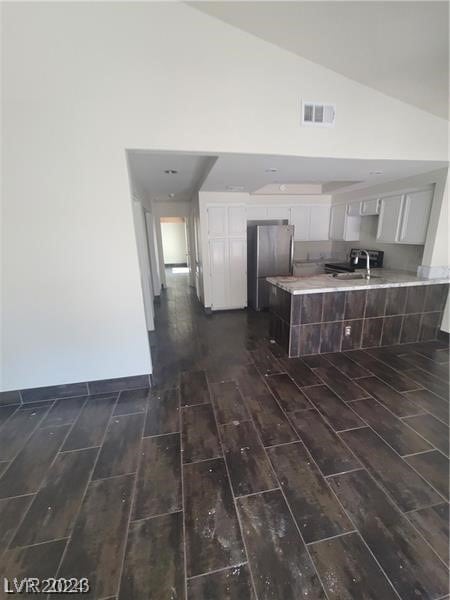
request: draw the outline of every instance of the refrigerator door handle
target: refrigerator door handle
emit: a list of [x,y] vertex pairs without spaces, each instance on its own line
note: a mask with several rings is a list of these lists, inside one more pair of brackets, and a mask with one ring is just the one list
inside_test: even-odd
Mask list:
[[292,235],[290,244],[290,274],[293,275],[294,265],[294,237],[292,233]]

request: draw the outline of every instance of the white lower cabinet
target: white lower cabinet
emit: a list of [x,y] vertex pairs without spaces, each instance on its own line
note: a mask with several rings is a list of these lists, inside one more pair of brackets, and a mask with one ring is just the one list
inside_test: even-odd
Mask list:
[[247,246],[245,238],[209,239],[210,271],[211,295],[211,310],[222,310],[236,308],[244,308],[247,303]]

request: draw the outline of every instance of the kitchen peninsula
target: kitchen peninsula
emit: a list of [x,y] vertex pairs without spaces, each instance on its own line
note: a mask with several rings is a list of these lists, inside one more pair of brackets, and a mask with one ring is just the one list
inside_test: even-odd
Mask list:
[[290,357],[357,349],[436,339],[447,297],[450,279],[423,279],[410,273],[383,269],[374,269],[369,280],[358,274],[347,274],[335,277],[329,274],[321,274],[308,277],[273,277],[266,279],[270,284],[270,309],[271,315],[270,334],[288,353]]

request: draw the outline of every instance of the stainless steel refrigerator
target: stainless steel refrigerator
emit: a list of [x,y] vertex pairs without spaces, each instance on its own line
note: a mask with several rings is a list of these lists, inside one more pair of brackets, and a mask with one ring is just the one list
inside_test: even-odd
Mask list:
[[250,221],[247,228],[247,247],[248,305],[255,310],[261,310],[269,306],[269,285],[266,281],[266,277],[291,275],[293,270],[294,234],[294,226],[281,224],[257,224]]

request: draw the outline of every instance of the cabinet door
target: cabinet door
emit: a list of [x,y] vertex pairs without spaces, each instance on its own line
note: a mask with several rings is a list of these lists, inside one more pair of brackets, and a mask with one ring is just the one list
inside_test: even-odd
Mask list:
[[247,220],[264,220],[268,218],[267,215],[267,207],[257,206],[250,206],[252,207],[247,207],[246,212],[246,216]]
[[379,207],[380,201],[377,197],[376,199],[366,200],[361,203],[361,215],[369,216],[372,215],[378,215],[379,213]]
[[353,216],[345,215],[344,226],[344,241],[358,241],[360,238],[360,234],[361,216]]
[[361,213],[361,202],[353,202],[349,204],[348,203],[347,211],[347,215],[352,216],[359,216]]
[[229,243],[229,292],[228,305],[230,308],[245,307],[247,304],[247,244],[245,239],[230,238]]
[[285,207],[278,207],[274,206],[276,207],[268,207],[267,210],[267,219],[282,220],[289,220],[290,216],[290,212],[289,208]]
[[377,240],[392,243],[397,241],[400,223],[400,219],[402,210],[403,197],[402,195],[392,196],[393,197],[382,198],[380,202],[380,214],[378,223]]
[[329,239],[330,217],[330,206],[315,205],[310,207],[310,217],[309,240],[314,241],[321,241]]
[[290,221],[293,226],[294,224],[294,241],[302,241],[310,239],[309,238],[310,220],[310,206],[297,206],[291,208],[290,213],[291,218]]
[[330,240],[344,240],[344,234],[346,211],[346,207],[345,203],[340,205],[336,205],[331,207],[330,232]]
[[212,206],[207,208],[208,222],[208,237],[219,237],[226,236],[227,232],[227,208],[220,206]]
[[431,207],[433,194],[432,190],[409,193],[404,196],[403,209],[400,229],[398,241],[402,243],[417,244],[425,244],[426,235]]
[[228,252],[228,240],[224,239],[214,239],[209,241],[210,267],[211,299],[211,309],[217,309],[226,308],[228,304]]
[[233,236],[246,236],[246,213],[245,206],[240,205],[238,206],[232,206],[228,207],[228,235]]

